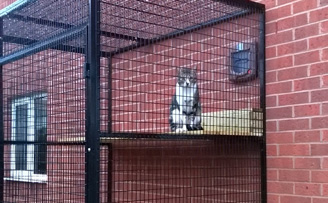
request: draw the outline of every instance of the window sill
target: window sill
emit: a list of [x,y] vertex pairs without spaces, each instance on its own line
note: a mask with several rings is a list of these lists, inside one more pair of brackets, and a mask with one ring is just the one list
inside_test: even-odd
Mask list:
[[39,177],[35,178],[31,177],[27,178],[17,177],[5,177],[4,180],[7,181],[23,182],[26,183],[37,183],[46,184],[47,182],[47,177],[45,174],[45,176],[41,178]]

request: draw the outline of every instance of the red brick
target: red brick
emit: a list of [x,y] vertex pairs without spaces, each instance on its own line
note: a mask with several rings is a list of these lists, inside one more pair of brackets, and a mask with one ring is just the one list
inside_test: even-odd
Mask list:
[[313,130],[309,131],[301,131],[295,132],[295,138],[294,138],[296,143],[300,143],[315,142],[319,142],[320,140],[320,131],[316,131]]
[[[268,9],[276,6],[276,0],[265,0],[265,5],[267,10]],[[263,1],[262,3],[264,3]]]
[[302,41],[297,41],[281,45],[277,46],[278,56],[290,54],[296,53],[307,50],[307,40],[300,40]]
[[[310,173],[309,171],[299,170],[279,170],[279,180],[284,181],[304,182],[308,182],[310,179]],[[291,203],[290,201],[289,203]],[[297,203],[299,203],[298,201]]]
[[307,90],[316,89],[320,88],[320,77],[315,77],[317,78],[309,78],[297,80],[294,81],[294,90],[296,91],[300,91]]
[[323,21],[325,22],[321,22],[321,27],[320,32],[323,33],[327,33],[328,31],[328,21]]
[[319,102],[328,101],[328,89],[322,89],[324,90],[320,90],[312,91],[311,94],[311,101],[314,102]]
[[319,0],[319,4],[320,6],[324,6],[328,5],[328,0]]
[[293,13],[297,13],[309,10],[317,7],[317,0],[303,0],[299,1],[293,4]]
[[277,0],[277,5],[279,6],[284,4],[291,3],[291,0]]
[[[328,49],[323,49],[322,52],[322,60],[324,60],[324,61],[328,60]],[[328,21],[327,20],[327,22],[328,22]]]
[[295,106],[294,109],[294,113],[295,117],[304,117],[311,116],[320,115],[320,105],[318,104],[308,104],[310,105]]
[[294,60],[295,65],[309,64],[312,63],[316,62],[320,60],[320,53],[317,49],[317,51],[313,51],[305,53],[295,55],[294,58],[295,62]]
[[322,83],[323,87],[328,87],[328,75],[324,76],[322,78],[323,85]]
[[266,106],[269,107],[273,107],[277,105],[277,96],[267,96],[266,99]]
[[273,181],[278,179],[278,171],[275,169],[267,169],[267,180],[269,180]]
[[271,194],[267,194],[267,203],[279,203],[279,195]]
[[323,115],[327,115],[328,113],[328,103],[323,103],[322,106],[322,113]]
[[295,183],[295,193],[296,195],[309,196],[320,196],[321,194],[321,188],[320,184],[302,183]]
[[328,124],[328,116],[324,116],[326,117],[322,117],[312,118],[311,122],[312,124],[312,129],[316,129],[327,128]]
[[289,42],[293,39],[293,34],[292,30],[288,30],[288,31],[281,32],[267,36],[266,39],[266,46],[270,46],[284,43]]
[[313,198],[313,203],[327,203],[328,202],[328,198]]
[[276,54],[277,48],[275,47],[268,47],[270,48],[266,48],[266,59],[272,58],[278,55]]
[[295,158],[295,168],[300,169],[320,169],[320,158]]
[[327,142],[328,140],[328,130],[323,130],[322,133],[322,141],[323,141]]
[[328,74],[328,62],[324,62],[322,63],[314,64],[310,66],[310,75],[312,76],[317,75]]
[[277,108],[273,108],[267,109],[267,118],[268,120],[273,119],[290,118],[292,117],[292,107],[279,107]]
[[328,184],[323,184],[323,196],[328,196]]
[[294,184],[292,183],[275,182],[271,182],[271,181],[267,183],[267,187],[269,193],[288,194],[293,194],[294,186]]
[[271,23],[267,23],[266,26],[266,33],[267,35],[270,34],[278,32],[277,31],[277,22],[269,22]]
[[290,144],[286,145],[284,144],[279,146],[279,155],[282,156],[306,156],[310,154],[310,148],[308,144]]
[[293,93],[289,94],[281,95],[278,96],[278,105],[286,105],[299,104],[308,103],[309,99],[309,96],[307,92],[303,92],[299,93]]
[[267,152],[266,150],[267,153],[267,156],[277,156],[277,145],[267,145],[267,150],[266,148]]
[[277,122],[275,121],[267,121],[266,124],[267,132],[277,131]]
[[280,199],[280,203],[311,203],[311,198],[309,197],[293,196],[281,196]]
[[277,80],[277,72],[275,71],[271,71],[273,72],[267,72],[266,75],[266,82],[267,84],[270,83],[278,81]]
[[311,171],[311,181],[315,183],[327,183],[328,181],[328,172],[327,170],[325,171]]
[[327,157],[323,157],[325,158],[321,158],[323,159],[322,164],[322,168],[324,169],[328,169],[328,158]]
[[309,129],[309,119],[295,119],[291,120],[283,120],[279,121],[279,131],[297,130],[304,130]]
[[0,9],[5,8],[5,7],[10,5],[10,4],[14,2],[13,0],[6,0],[8,1],[5,0],[4,1],[3,0],[1,4],[0,2]]
[[266,87],[266,92],[268,95],[275,94],[291,92],[292,88],[292,81],[287,81],[289,82],[283,82],[267,84]]
[[293,29],[291,28],[296,27],[304,25],[308,23],[308,19],[307,14],[301,14],[299,15],[294,15],[288,18],[284,18],[284,19],[278,21],[277,24],[277,30],[280,31],[287,29]]
[[284,56],[286,57],[281,57],[269,60],[266,61],[267,70],[269,71],[271,70],[275,70],[287,67],[291,67],[293,64],[293,57],[291,56]]
[[326,8],[317,9],[311,12],[310,13],[310,22],[314,22],[328,19],[328,7],[324,7]]
[[328,144],[311,144],[311,155],[316,156],[323,156],[328,155]]
[[273,133],[267,133],[267,143],[270,144],[275,144],[288,143],[292,143],[293,141],[293,133],[291,132],[273,132],[275,133],[271,132]]
[[278,71],[278,80],[280,81],[287,80],[291,79],[302,78],[307,76],[307,71],[308,67],[306,66],[301,66],[303,67],[290,68]]
[[327,41],[328,35],[322,35],[324,36],[319,36],[309,39],[309,49],[313,49],[324,48],[328,47],[328,39]]
[[310,25],[295,29],[295,38],[296,40],[309,37],[311,36],[318,35],[319,33],[319,23],[315,24]]
[[293,28],[295,23],[295,19],[293,15],[292,17],[279,20],[277,23],[277,31],[288,30],[286,29],[291,29]]
[[275,20],[276,20],[283,17],[290,16],[291,14],[291,5],[287,5],[282,7],[272,9],[266,12],[266,18],[267,22],[269,22]]
[[293,159],[291,158],[279,158],[273,157],[275,158],[267,158],[267,167],[272,169],[273,168],[281,169],[282,168],[293,168]]

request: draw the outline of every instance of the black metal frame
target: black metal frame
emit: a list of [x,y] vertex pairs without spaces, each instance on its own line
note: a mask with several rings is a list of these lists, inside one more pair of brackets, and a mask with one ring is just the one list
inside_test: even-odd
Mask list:
[[100,80],[99,82],[100,74],[99,64],[100,62],[99,45],[100,37],[98,33],[100,29],[99,27],[100,11],[99,13],[100,5],[99,1],[89,0],[89,20],[87,32],[88,40],[87,44],[87,48],[86,63],[89,64],[90,68],[86,83],[86,103],[87,107],[86,112],[86,146],[85,144],[86,156],[86,202],[99,202],[99,168],[100,146],[100,103],[99,99]]
[[108,143],[104,145],[108,146],[107,147],[108,152],[107,156],[108,161],[107,166],[108,170],[107,179],[107,197],[107,201],[108,203],[112,203],[112,193],[108,191],[112,191],[112,184],[110,184],[113,180],[112,175],[113,167],[112,163],[113,159],[113,155],[112,144],[110,143]]
[[[135,41],[137,43],[126,47],[121,48],[117,50],[109,52],[99,51],[101,57],[105,57],[109,58],[115,55],[136,49],[146,45],[154,44],[160,42],[164,40],[170,39],[189,33],[208,27],[229,21],[229,20],[244,17],[253,13],[250,9],[245,11],[238,11],[232,14],[227,15],[196,25],[188,27],[157,37],[151,39],[137,38],[132,36],[102,31],[98,32],[100,36],[103,36],[120,39]],[[73,37],[81,33],[85,29],[87,25],[83,25],[79,27],[75,28],[71,24],[58,23],[51,21],[41,19],[29,18],[18,18],[16,15],[16,18],[24,21],[31,22],[38,22],[43,25],[49,23],[54,27],[63,28],[67,28],[68,31],[45,42],[38,42],[40,41],[24,38],[20,38],[9,36],[3,36],[4,42],[8,42],[15,41],[15,43],[19,43],[22,45],[34,45],[31,48],[24,50],[18,52],[12,55],[0,59],[0,64],[6,64],[32,54],[40,51],[45,49],[50,46]],[[53,48],[55,49],[64,51],[70,48],[75,48],[72,50],[76,50],[76,53],[84,53],[84,49],[80,47],[74,47],[66,45],[60,45],[59,47]]]
[[148,45],[154,44],[162,41],[165,40],[171,39],[179,36],[199,30],[208,27],[215,25],[234,19],[247,16],[247,15],[251,14],[251,10],[245,10],[247,11],[236,12],[232,14],[223,16],[216,19],[213,19],[209,21],[196,25],[184,28],[167,34],[162,36],[150,39],[147,39],[137,40],[138,44],[128,46],[112,52],[108,53],[109,55],[107,56],[111,56],[136,49],[143,46]]
[[[122,138],[144,138],[169,140],[212,139],[219,139],[209,135],[187,135],[175,134],[170,136],[158,134],[146,134],[120,133],[113,133],[109,124],[108,133],[100,133],[100,103],[99,99],[100,80],[99,82],[100,72],[99,67],[100,61],[100,57],[108,57],[108,66],[110,71],[108,76],[111,80],[111,57],[115,55],[165,40],[173,38],[189,33],[234,19],[244,17],[252,13],[250,10],[235,13],[192,26],[158,37],[152,39],[136,38],[131,36],[107,32],[101,32],[99,27],[100,11],[100,5],[99,1],[89,0],[89,20],[87,25],[85,24],[76,28],[69,24],[55,22],[43,19],[29,18],[12,14],[11,16],[18,20],[24,21],[35,22],[42,25],[50,25],[54,27],[67,29],[66,32],[49,40],[40,42],[35,40],[18,38],[10,36],[3,36],[3,31],[2,18],[0,18],[0,109],[2,109],[0,116],[0,198],[0,202],[3,202],[3,195],[4,159],[3,155],[4,151],[3,108],[2,67],[3,65],[33,54],[51,47],[61,42],[71,39],[87,30],[87,47],[85,48],[60,45],[54,48],[60,50],[73,50],[77,53],[82,53],[86,51],[86,97],[86,141],[77,145],[85,144],[86,179],[86,202],[99,202],[99,173],[100,137],[106,137],[113,138],[117,137]],[[260,19],[260,34],[258,64],[259,69],[261,106],[265,120],[266,111],[265,96],[265,9],[262,4],[240,0],[231,1],[229,0],[221,0],[228,4],[244,6],[246,8],[255,7],[261,9],[262,13]],[[263,123],[263,137],[244,138],[236,136],[234,139],[250,139],[261,140],[261,171],[262,202],[267,202],[266,171],[266,131],[265,122]],[[106,36],[108,37],[135,41],[135,44],[110,52],[103,52],[99,50],[100,36]],[[30,47],[4,57],[2,57],[2,50],[3,42],[9,42],[14,41],[20,42],[23,45],[33,45]],[[111,105],[111,93],[112,87],[110,81],[108,85],[109,91],[109,105]],[[112,146],[108,144],[108,156],[112,158]],[[111,122],[111,108],[109,108],[109,122]],[[108,168],[112,168],[111,161],[108,161]],[[108,181],[112,181],[112,177],[108,176]],[[111,195],[109,194],[108,199],[111,199]],[[67,145],[75,143],[68,142]],[[108,185],[108,190],[112,187]],[[56,143],[47,143],[51,145]]]
[[[112,57],[108,57],[108,82],[109,80],[108,85],[108,103],[109,101],[108,105],[111,106],[112,106]],[[108,108],[108,132],[111,133],[112,133],[112,125],[111,127],[112,119],[112,108]],[[103,134],[102,137],[104,137]]]
[[[2,73],[3,67],[4,66],[0,65],[0,202],[3,202],[4,200],[4,193],[3,195],[4,189],[4,129],[3,110],[3,75]],[[0,57],[2,57],[3,51],[3,20],[0,16]]]
[[267,169],[266,160],[266,90],[265,86],[266,82],[265,71],[266,70],[265,63],[265,46],[266,48],[265,41],[265,14],[264,12],[260,14],[260,31],[259,50],[259,54],[258,61],[259,65],[260,89],[260,96],[261,106],[263,113],[263,139],[261,143],[262,144],[261,149],[261,165],[262,175],[261,173],[262,178],[261,182],[262,190],[262,202],[267,202],[267,174],[266,167]]
[[[3,65],[17,60],[33,54],[54,46],[59,43],[62,42],[72,39],[81,34],[85,32],[86,26],[87,25],[81,25],[81,26],[69,30],[60,35],[57,36],[50,39],[45,42],[39,42],[35,43],[30,47],[17,52],[0,59],[0,64]],[[61,47],[63,48],[59,50],[67,50],[67,47]],[[80,48],[75,48],[76,51]],[[4,39],[8,39],[6,36]]]

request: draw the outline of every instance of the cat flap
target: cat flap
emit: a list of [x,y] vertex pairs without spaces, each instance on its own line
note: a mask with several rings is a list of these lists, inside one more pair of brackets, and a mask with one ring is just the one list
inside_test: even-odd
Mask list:
[[238,43],[238,47],[236,51],[231,52],[230,57],[230,59],[228,56],[229,64],[228,62],[229,68],[229,79],[234,82],[246,82],[255,79],[257,76],[257,52],[256,41],[251,41],[253,42]]

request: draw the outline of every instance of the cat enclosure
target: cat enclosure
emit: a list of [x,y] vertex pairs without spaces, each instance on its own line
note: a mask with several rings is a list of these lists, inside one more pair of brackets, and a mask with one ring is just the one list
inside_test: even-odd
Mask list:
[[[244,0],[16,0],[0,11],[0,63],[1,67],[0,94],[0,155],[0,202],[12,203],[27,202],[91,202],[186,202],[190,203],[203,202],[266,202],[265,102],[265,82],[264,5]],[[177,126],[176,131],[169,128],[172,124]],[[196,124],[202,128],[192,129]],[[181,74],[183,68],[187,73]]]

